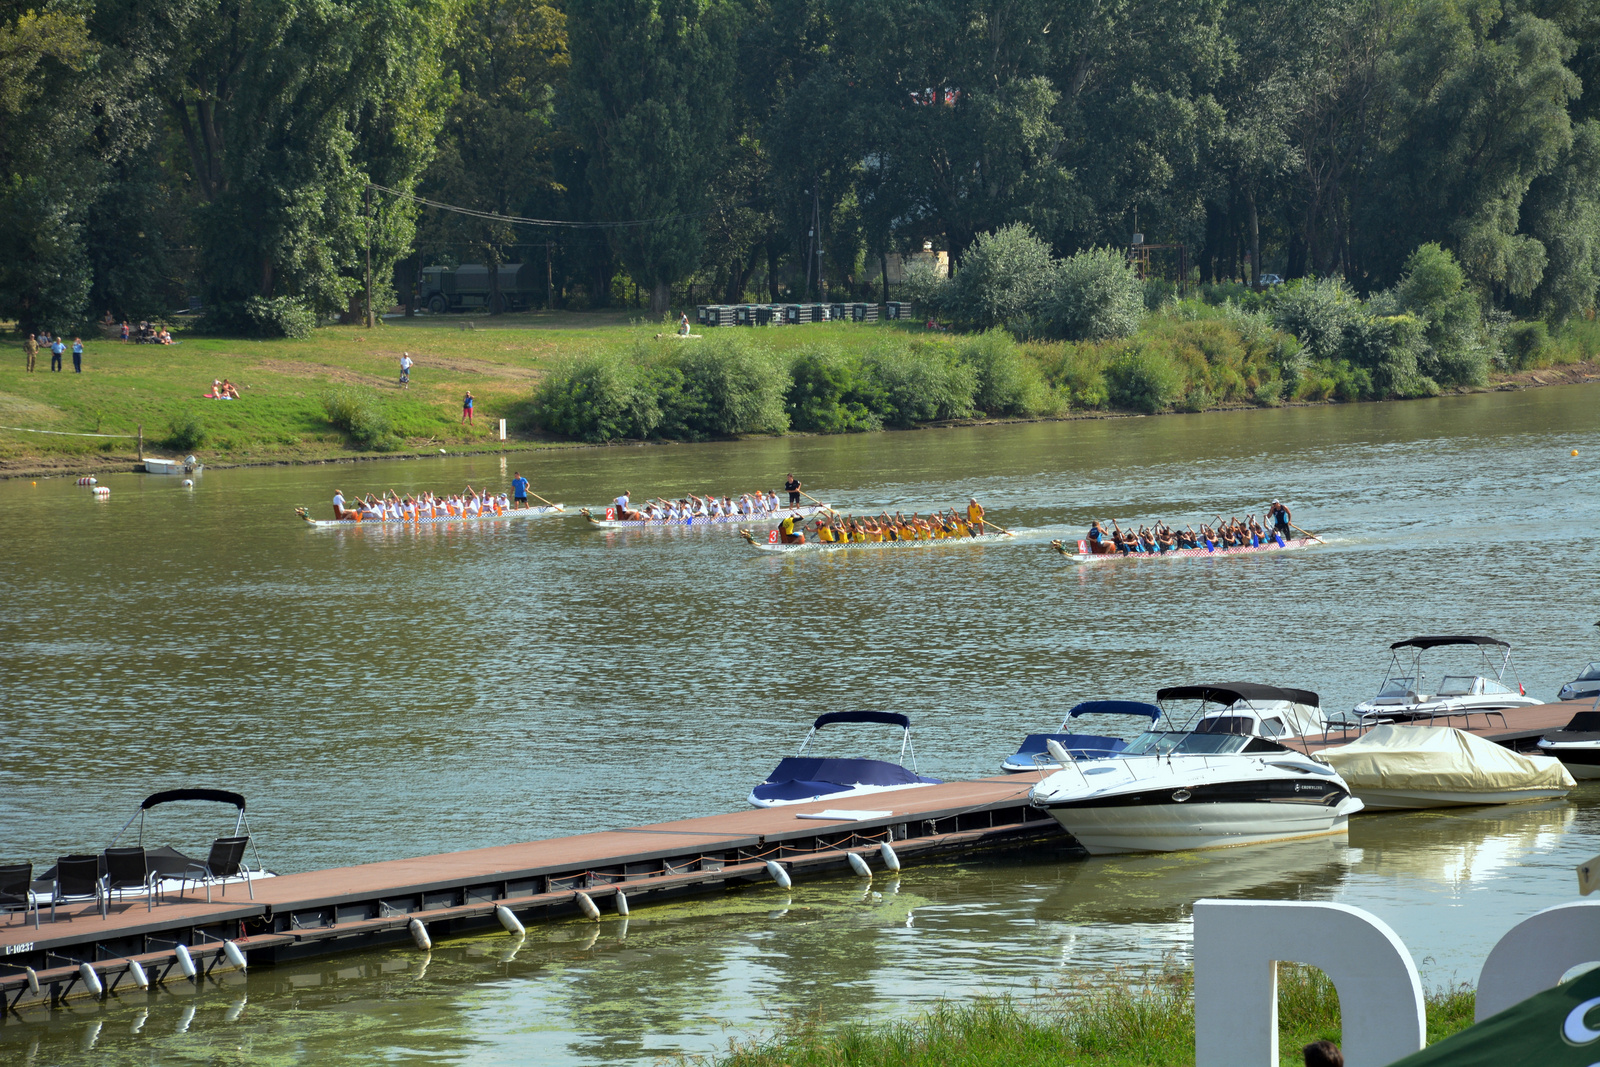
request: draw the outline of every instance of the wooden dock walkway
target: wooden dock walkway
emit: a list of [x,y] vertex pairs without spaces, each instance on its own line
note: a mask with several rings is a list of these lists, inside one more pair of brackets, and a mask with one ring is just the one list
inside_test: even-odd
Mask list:
[[[769,860],[795,876],[839,871],[854,851],[881,868],[880,846],[886,843],[907,863],[973,850],[1042,845],[1056,850],[1073,842],[1049,815],[1028,805],[1028,793],[1040,775],[1024,773],[774,809],[761,809],[567,837],[280,876],[254,882],[253,900],[239,884],[207,903],[198,891],[148,907],[143,899],[115,902],[104,919],[95,904],[59,908],[56,921],[34,924],[11,912],[0,925],[0,1007],[57,1004],[69,997],[92,995],[81,968],[88,963],[108,993],[137,993],[129,960],[139,962],[152,984],[181,980],[176,946],[185,945],[201,975],[230,967],[223,945],[230,940],[252,966],[409,940],[414,919],[433,941],[496,926],[496,908],[505,906],[524,923],[578,914],[580,893],[613,912],[620,892],[631,904],[770,881]],[[1522,750],[1594,704],[1587,699],[1440,722]],[[1354,739],[1333,733],[1325,740],[1295,744],[1310,753]],[[806,818],[843,809],[843,818]]]
[[[525,923],[578,914],[580,891],[605,910],[615,911],[619,890],[633,904],[772,880],[767,863],[774,860],[795,877],[848,868],[848,853],[859,853],[876,868],[884,866],[879,847],[887,842],[905,863],[972,850],[1014,847],[1050,839],[1057,848],[1072,842],[1049,815],[1028,805],[1028,792],[1039,775],[1027,774],[921,787],[841,800],[763,809],[495,847],[278,876],[253,882],[254,898],[239,884],[205,902],[203,891],[192,890],[181,900],[169,896],[148,908],[144,898],[113,902],[105,919],[95,904],[59,907],[55,923],[45,910],[40,927],[12,912],[0,926],[0,1004],[13,1008],[93,994],[80,968],[87,962],[108,993],[139,993],[130,960],[139,962],[151,984],[182,980],[176,945],[184,945],[201,974],[229,967],[223,943],[230,940],[253,966],[314,955],[356,950],[413,938],[409,925],[417,919],[432,940],[498,926],[496,909],[503,905]],[[843,818],[807,818],[827,811],[846,812]]]

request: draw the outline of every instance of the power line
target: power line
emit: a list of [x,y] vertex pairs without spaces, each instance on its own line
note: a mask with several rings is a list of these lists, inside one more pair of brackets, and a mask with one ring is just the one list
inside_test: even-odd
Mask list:
[[371,188],[429,207],[494,222],[552,228],[581,229],[612,229],[643,226],[694,218],[701,218],[717,213],[720,207],[701,212],[686,212],[646,219],[618,221],[582,221],[537,219],[505,215],[443,203],[373,183],[368,183]]

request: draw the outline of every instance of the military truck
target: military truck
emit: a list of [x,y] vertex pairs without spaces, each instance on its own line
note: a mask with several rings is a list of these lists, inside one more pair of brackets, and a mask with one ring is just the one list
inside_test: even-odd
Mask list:
[[543,298],[543,280],[537,277],[532,264],[514,263],[499,266],[499,293],[492,294],[488,267],[482,264],[464,264],[454,269],[438,266],[425,267],[419,275],[417,305],[435,314],[444,314],[451,311],[469,311],[496,312],[528,310]]

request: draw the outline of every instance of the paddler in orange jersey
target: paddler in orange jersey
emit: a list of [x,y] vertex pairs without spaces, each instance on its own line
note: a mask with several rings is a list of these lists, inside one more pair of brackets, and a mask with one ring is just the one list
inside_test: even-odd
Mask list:
[[984,520],[985,511],[975,498],[970,498],[966,510],[967,520],[972,532],[972,536],[982,536],[984,531]]

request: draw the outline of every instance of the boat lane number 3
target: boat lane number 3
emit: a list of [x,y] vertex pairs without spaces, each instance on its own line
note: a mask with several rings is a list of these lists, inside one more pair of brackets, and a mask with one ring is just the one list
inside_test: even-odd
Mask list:
[[774,528],[768,533],[768,540],[769,544],[775,544],[779,543],[780,538],[778,529]]

